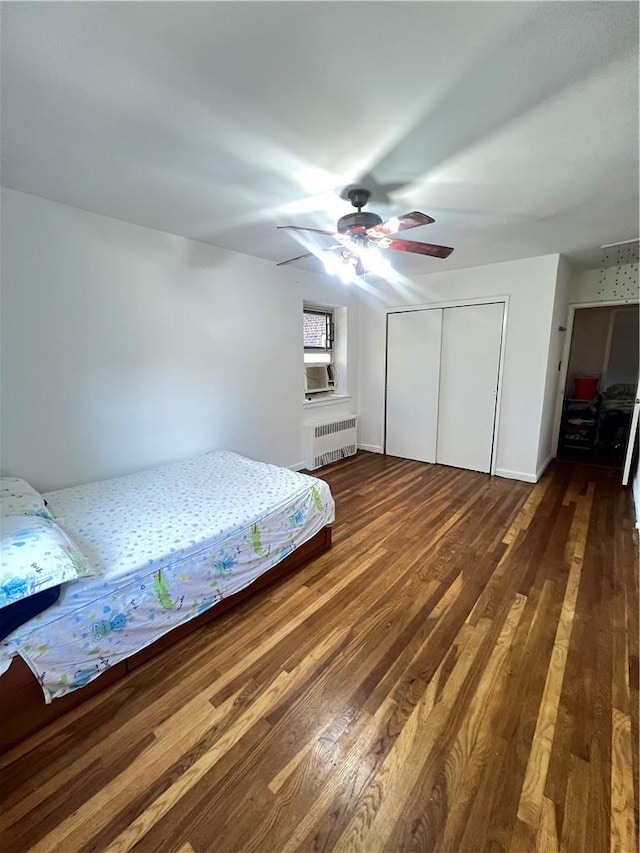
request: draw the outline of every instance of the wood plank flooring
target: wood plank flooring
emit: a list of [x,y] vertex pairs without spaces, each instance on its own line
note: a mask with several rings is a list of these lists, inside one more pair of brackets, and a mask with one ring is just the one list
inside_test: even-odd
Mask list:
[[630,491],[618,486],[618,471],[557,461],[535,486],[454,469],[363,453],[320,472],[330,483],[338,505],[332,550],[287,579],[263,591],[146,664],[0,759],[0,850],[5,851],[179,851],[183,853],[292,853],[296,851],[551,853],[638,853],[638,553]]

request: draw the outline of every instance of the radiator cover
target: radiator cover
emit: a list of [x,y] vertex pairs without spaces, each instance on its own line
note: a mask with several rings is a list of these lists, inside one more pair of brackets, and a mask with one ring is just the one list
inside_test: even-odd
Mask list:
[[305,426],[305,462],[307,470],[315,470],[323,466],[355,454],[357,449],[357,416],[350,415],[320,423]]

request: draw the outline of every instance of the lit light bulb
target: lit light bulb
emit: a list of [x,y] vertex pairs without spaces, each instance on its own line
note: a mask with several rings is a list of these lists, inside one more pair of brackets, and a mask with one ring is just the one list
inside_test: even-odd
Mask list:
[[388,275],[394,271],[389,261],[382,255],[377,247],[368,247],[361,255],[362,260],[364,265],[367,270],[377,275],[382,276]]
[[342,264],[338,271],[338,275],[340,280],[343,284],[347,284],[351,283],[354,279],[353,268],[350,264]]
[[323,258],[323,264],[326,272],[330,275],[339,274],[342,266],[340,258],[332,253],[326,253]]

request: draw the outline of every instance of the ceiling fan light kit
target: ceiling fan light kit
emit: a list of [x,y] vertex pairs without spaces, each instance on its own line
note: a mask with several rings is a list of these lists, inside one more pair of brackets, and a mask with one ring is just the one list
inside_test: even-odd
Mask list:
[[[377,214],[362,210],[370,198],[370,192],[363,188],[354,188],[348,191],[348,197],[357,212],[347,214],[339,218],[336,232],[298,226],[278,226],[278,229],[310,232],[333,237],[337,242],[322,253],[322,259],[328,274],[338,274],[342,281],[353,280],[354,271],[356,277],[364,274],[367,270],[380,274],[391,270],[390,264],[376,250],[384,249],[408,252],[440,258],[447,258],[454,249],[434,244],[393,238],[389,236],[408,229],[433,223],[434,219],[426,214],[415,211],[385,221]],[[315,255],[315,252],[308,252],[277,264],[284,265]],[[347,279],[340,271],[345,264],[353,267]]]

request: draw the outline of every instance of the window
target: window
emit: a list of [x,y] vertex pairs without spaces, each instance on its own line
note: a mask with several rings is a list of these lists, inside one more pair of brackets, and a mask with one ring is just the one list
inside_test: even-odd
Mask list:
[[326,396],[332,396],[335,390],[334,355],[334,318],[333,309],[319,307],[303,306],[303,351],[304,373],[304,392],[307,400],[318,399],[317,395]]
[[304,303],[303,308],[303,349],[304,395],[308,403],[334,397],[336,401],[348,399],[347,370],[348,308],[344,306],[330,306]]
[[334,331],[333,311],[326,309],[305,307],[303,311],[303,328],[304,364],[329,364],[333,363]]

